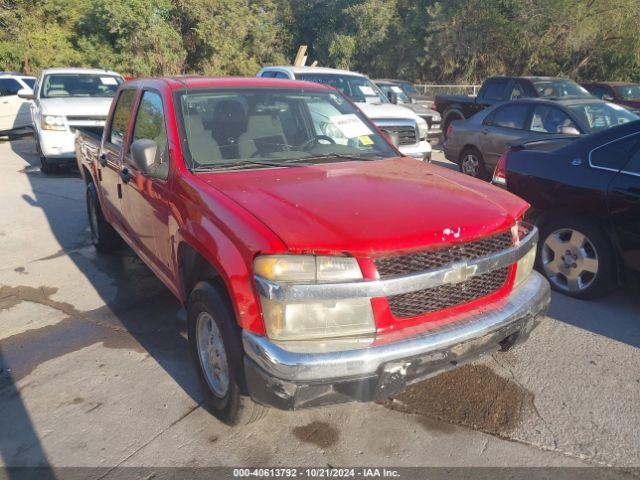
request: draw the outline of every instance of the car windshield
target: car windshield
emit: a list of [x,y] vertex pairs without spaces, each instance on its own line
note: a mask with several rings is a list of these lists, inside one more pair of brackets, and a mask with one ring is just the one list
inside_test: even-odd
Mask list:
[[411,83],[407,82],[400,82],[398,83],[403,90],[405,92],[410,95],[418,95],[420,94],[417,90]]
[[595,102],[591,103],[584,103],[568,105],[568,108],[580,119],[582,123],[588,127],[590,131],[595,131],[626,123],[631,121],[640,120],[639,116],[620,106],[615,104],[604,102]]
[[44,77],[41,96],[44,98],[65,97],[113,97],[118,87],[123,81],[122,77],[114,75],[104,74],[49,74]]
[[640,85],[636,84],[637,85],[630,85],[618,86],[614,87],[619,96],[626,100],[640,100]]
[[378,84],[377,86],[381,89],[384,94],[388,97],[390,91],[392,91],[396,93],[398,99],[398,103],[411,103],[410,99],[400,86],[396,85],[386,84]]
[[269,166],[360,159],[376,159],[397,156],[394,150],[364,115],[337,92],[296,89],[252,88],[251,89],[189,90],[178,92],[179,118],[192,168],[255,168],[255,164]]
[[543,79],[539,80],[534,80],[532,83],[539,96],[544,97],[564,97],[568,96],[591,97],[592,95],[584,88],[573,81],[564,79]]
[[36,79],[35,78],[27,77],[20,77],[23,82],[30,88],[32,89],[34,88]]
[[353,75],[333,74],[306,73],[296,74],[296,78],[298,79],[332,86],[347,96],[353,101],[359,103],[388,103],[388,100],[382,92],[377,88],[375,84],[365,77]]

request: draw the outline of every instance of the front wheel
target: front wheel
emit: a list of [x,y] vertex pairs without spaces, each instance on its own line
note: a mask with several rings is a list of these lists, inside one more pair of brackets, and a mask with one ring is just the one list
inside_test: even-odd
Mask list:
[[610,241],[598,226],[586,220],[578,219],[567,219],[548,223],[542,227],[541,231],[537,262],[538,268],[546,277],[555,290],[572,297],[585,299],[598,297],[608,292],[614,284],[614,254]]
[[254,402],[248,394],[245,383],[243,364],[243,350],[240,331],[231,307],[226,298],[214,284],[204,281],[198,283],[189,297],[188,310],[188,334],[189,344],[196,367],[207,410],[226,424],[234,426],[245,425],[259,420],[265,416],[269,409]]

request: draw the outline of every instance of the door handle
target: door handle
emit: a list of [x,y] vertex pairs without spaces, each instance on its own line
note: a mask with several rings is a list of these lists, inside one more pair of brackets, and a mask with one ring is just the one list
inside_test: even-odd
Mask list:
[[121,178],[124,183],[128,183],[130,180],[131,179],[129,170],[126,167],[121,170],[120,175]]
[[101,153],[99,157],[99,162],[101,166],[105,167],[107,164],[107,157],[105,153]]
[[483,128],[482,131],[483,134],[485,135],[489,133],[489,129],[485,128]]

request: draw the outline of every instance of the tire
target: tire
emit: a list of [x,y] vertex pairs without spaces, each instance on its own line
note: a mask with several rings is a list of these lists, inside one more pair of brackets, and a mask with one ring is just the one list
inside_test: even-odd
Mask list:
[[92,236],[92,241],[96,249],[102,253],[110,253],[117,250],[123,246],[123,240],[111,225],[105,219],[101,209],[95,185],[91,181],[87,185],[86,193],[87,209],[88,218]]
[[615,283],[615,257],[611,242],[601,228],[589,220],[568,218],[560,220],[554,220],[541,227],[536,267],[549,281],[552,288],[557,291],[574,298],[587,299],[597,298],[609,292]]
[[189,345],[195,365],[204,399],[204,407],[213,415],[226,424],[232,426],[240,426],[255,422],[263,418],[270,409],[253,401],[247,392],[244,373],[243,360],[244,352],[241,340],[241,331],[237,324],[233,310],[227,299],[213,283],[202,281],[195,286],[190,295],[187,309],[188,317],[188,333]]
[[488,179],[488,175],[483,157],[480,151],[474,147],[467,147],[461,154],[458,163],[459,168],[461,172],[467,175],[484,180]]
[[55,166],[49,163],[46,158],[42,152],[37,134],[35,134],[36,150],[39,157],[41,166],[40,171],[44,174],[50,174],[55,172]]

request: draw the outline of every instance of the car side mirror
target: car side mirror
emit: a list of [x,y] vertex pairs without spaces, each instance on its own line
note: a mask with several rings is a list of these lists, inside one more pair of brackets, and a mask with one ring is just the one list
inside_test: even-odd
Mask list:
[[32,89],[28,88],[21,88],[17,93],[18,97],[24,99],[30,100],[34,100],[35,98],[35,94]]
[[612,96],[608,94],[604,94],[602,97],[602,100],[610,102],[613,102],[614,100],[613,96]]
[[152,166],[155,162],[157,150],[157,144],[155,141],[148,139],[140,139],[135,141],[131,145],[131,154],[134,166],[143,173],[146,174],[150,172]]
[[390,90],[387,94],[387,96],[389,100],[392,104],[398,104],[398,95],[394,92]]
[[569,126],[562,126],[560,129],[560,133],[566,135],[580,135],[580,133],[575,127]]

